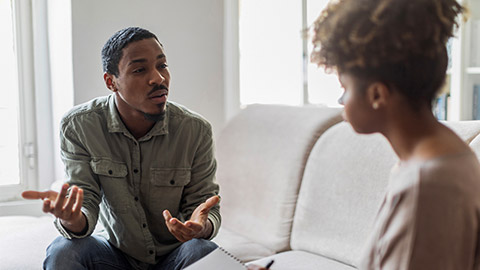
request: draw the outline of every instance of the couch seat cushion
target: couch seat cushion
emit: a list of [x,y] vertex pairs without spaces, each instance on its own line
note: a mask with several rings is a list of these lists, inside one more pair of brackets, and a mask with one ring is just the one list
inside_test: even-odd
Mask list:
[[48,216],[36,217],[26,216],[5,216],[0,218],[0,252],[1,256],[0,265],[0,269],[11,270],[20,270],[41,269],[45,255],[46,248],[59,235],[53,224],[54,217]]
[[265,258],[251,262],[253,264],[264,266],[272,259],[276,260],[275,261],[271,269],[280,270],[303,270],[307,269],[326,270],[352,270],[356,268],[334,260],[318,255],[303,251],[287,251]]
[[245,237],[222,227],[219,232],[217,236],[213,240],[213,241],[243,262],[247,262],[275,254],[275,251],[268,248],[260,244]]

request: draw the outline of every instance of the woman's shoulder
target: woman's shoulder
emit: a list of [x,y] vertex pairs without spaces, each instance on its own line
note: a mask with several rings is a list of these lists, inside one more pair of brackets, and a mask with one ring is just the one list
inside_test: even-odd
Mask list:
[[418,197],[437,197],[440,199],[448,197],[476,197],[480,204],[480,175],[480,164],[475,154],[470,149],[464,152],[445,155],[427,159],[415,159],[404,162],[400,162],[392,171],[389,191],[396,194],[403,193],[409,193],[414,191]]
[[442,156],[422,162],[419,166],[419,177],[418,181],[419,199],[426,198],[432,200],[443,200],[458,204],[464,203],[469,204],[473,204],[480,207],[480,180],[480,164],[475,154],[470,150],[463,153],[459,153],[450,155]]
[[472,150],[468,149],[462,152],[452,153],[435,157],[425,160],[419,161],[418,167],[420,170],[422,179],[428,180],[441,179],[447,179],[452,181],[450,182],[459,182],[460,178],[465,178],[475,180],[476,182],[480,182],[480,164],[475,154]]

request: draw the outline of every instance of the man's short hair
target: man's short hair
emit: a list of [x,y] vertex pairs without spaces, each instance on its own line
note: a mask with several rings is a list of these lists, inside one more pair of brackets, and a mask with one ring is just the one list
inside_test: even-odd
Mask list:
[[117,77],[119,72],[118,66],[121,59],[123,55],[122,50],[129,44],[133,42],[142,40],[152,38],[156,39],[160,44],[163,48],[163,45],[159,41],[155,34],[145,29],[138,27],[128,27],[118,31],[109,38],[103,47],[101,52],[102,56],[102,61],[103,71],[107,73],[111,74]]

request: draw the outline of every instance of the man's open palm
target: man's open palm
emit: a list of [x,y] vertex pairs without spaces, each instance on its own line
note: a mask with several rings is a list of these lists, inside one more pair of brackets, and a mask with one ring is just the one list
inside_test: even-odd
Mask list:
[[68,198],[67,195],[69,184],[64,184],[61,189],[60,193],[52,190],[42,192],[29,190],[22,193],[22,197],[26,199],[39,199],[43,200],[43,212],[52,214],[61,220],[62,224],[75,231],[81,231],[84,226],[84,218],[81,209],[83,201],[83,190],[74,185],[71,189]]
[[212,227],[211,223],[208,220],[208,216],[210,209],[218,203],[220,199],[218,196],[212,196],[203,203],[196,208],[192,214],[190,219],[184,223],[177,219],[172,217],[170,212],[166,209],[163,213],[167,227],[169,230],[179,241],[184,242],[188,241],[194,238],[206,238],[211,233]]

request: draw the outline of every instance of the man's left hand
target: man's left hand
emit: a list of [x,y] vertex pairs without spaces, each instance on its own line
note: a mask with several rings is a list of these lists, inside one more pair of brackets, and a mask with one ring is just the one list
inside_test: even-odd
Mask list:
[[203,203],[198,206],[194,211],[190,219],[184,223],[177,219],[172,217],[171,213],[167,210],[163,210],[163,214],[168,230],[181,242],[185,242],[190,240],[194,238],[208,238],[212,234],[213,226],[209,220],[208,222],[208,216],[210,209],[218,203],[220,199],[218,196],[212,196]]

